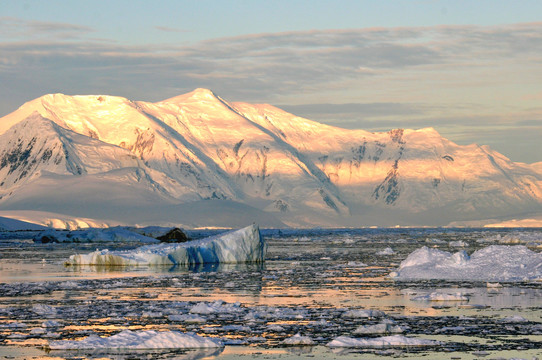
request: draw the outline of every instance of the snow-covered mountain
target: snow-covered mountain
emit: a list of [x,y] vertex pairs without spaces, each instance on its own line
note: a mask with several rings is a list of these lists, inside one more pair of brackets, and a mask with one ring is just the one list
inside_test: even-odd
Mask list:
[[46,95],[25,104],[14,112],[0,119],[0,210],[20,210],[46,211],[74,216],[130,223],[175,223],[187,226],[240,226],[249,221],[257,221],[263,226],[341,226],[444,225],[452,221],[505,218],[542,213],[542,172],[540,166],[515,163],[487,147],[478,145],[460,146],[443,138],[433,129],[409,130],[397,129],[381,133],[336,128],[298,117],[267,104],[229,103],[204,88],[156,103],[136,101],[110,96],[69,96],[60,94]]

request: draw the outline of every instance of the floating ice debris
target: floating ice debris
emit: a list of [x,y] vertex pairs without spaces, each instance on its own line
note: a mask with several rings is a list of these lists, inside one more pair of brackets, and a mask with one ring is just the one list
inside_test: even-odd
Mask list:
[[343,313],[341,317],[348,318],[376,318],[385,316],[385,313],[381,311],[377,310],[365,309],[355,309],[353,310],[349,310]]
[[502,288],[502,285],[500,283],[496,282],[495,283],[487,282],[486,285],[487,288]]
[[403,261],[395,272],[390,273],[390,277],[400,280],[407,279],[433,279],[494,281],[529,281],[542,279],[542,254],[530,250],[522,245],[514,246],[492,245],[475,252],[470,256],[464,251],[460,251],[454,254],[444,251],[423,247],[414,251]]
[[44,316],[49,318],[57,316],[57,309],[54,307],[44,304],[36,304],[32,306],[32,311],[39,315]]
[[10,322],[12,323],[4,324],[0,324],[0,328],[15,329],[19,329],[26,328],[27,326],[26,324],[19,322]]
[[104,338],[94,335],[88,337],[82,340],[73,340],[53,341],[48,344],[51,350],[68,349],[173,349],[196,348],[215,348],[223,346],[222,340],[202,337],[192,333],[183,333],[175,331],[166,331],[160,332],[151,330],[147,331],[137,331],[125,330],[115,335]]
[[432,293],[425,295],[418,296],[411,299],[411,300],[416,301],[469,301],[468,297],[463,294],[458,292],[458,293],[453,294],[437,292],[432,292]]
[[284,340],[282,342],[283,345],[296,346],[311,346],[316,344],[314,340],[313,340],[308,336],[303,336],[298,333],[297,333],[291,337]]
[[385,256],[390,255],[394,255],[395,253],[395,251],[390,247],[386,247],[385,249],[378,252],[375,254],[378,255]]
[[141,265],[190,265],[208,263],[231,263],[260,262],[264,261],[267,248],[265,241],[261,236],[257,225],[252,225],[242,229],[199,240],[182,243],[149,245],[140,247],[134,250],[118,251],[101,250],[86,254],[71,255],[67,263],[69,265],[97,265],[118,266]]
[[272,324],[267,326],[266,330],[272,332],[282,332],[286,330],[281,326],[276,324]]
[[523,317],[519,315],[512,315],[514,316],[509,316],[504,318],[500,320],[501,322],[512,323],[522,323],[530,321],[528,320]]
[[468,244],[461,240],[457,240],[459,241],[451,241],[449,244],[450,247],[467,247],[468,245]]
[[371,325],[363,325],[354,330],[354,334],[358,335],[361,334],[385,334],[402,333],[403,329],[399,326],[388,322],[382,322],[382,323]]
[[397,346],[432,346],[441,345],[443,342],[432,340],[406,337],[401,335],[393,335],[391,336],[373,338],[355,338],[344,336],[339,336],[327,344],[328,347],[346,347],[355,348]]
[[168,318],[171,321],[177,321],[186,323],[190,323],[195,324],[208,322],[206,321],[208,320],[200,316],[193,314],[183,314],[181,315],[169,315]]
[[42,335],[46,333],[47,332],[46,329],[42,328],[33,328],[30,332],[31,335]]
[[240,308],[240,302],[232,303],[225,303],[221,300],[217,300],[217,301],[210,303],[201,302],[192,307],[189,312],[193,314],[198,314],[203,315],[207,314],[224,313],[237,313],[243,311]]
[[40,325],[44,328],[54,328],[62,326],[62,324],[57,321],[53,320],[48,320],[46,321],[45,321]]
[[367,267],[368,265],[362,262],[358,261],[349,261],[347,264],[347,266],[352,267]]

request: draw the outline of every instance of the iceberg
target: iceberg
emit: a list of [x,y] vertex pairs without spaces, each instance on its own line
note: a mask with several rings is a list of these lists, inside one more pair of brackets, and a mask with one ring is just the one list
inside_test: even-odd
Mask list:
[[168,266],[186,265],[190,266],[199,264],[218,263],[259,263],[264,261],[267,248],[267,244],[260,234],[258,226],[254,224],[242,229],[225,233],[199,240],[190,241],[182,243],[166,243],[143,246],[132,250],[112,251],[105,249],[86,254],[79,254],[73,255],[67,260],[66,265],[92,265],[115,266],[161,265]]
[[437,279],[441,280],[486,281],[494,282],[499,281],[507,282],[522,281],[536,281],[542,279],[542,254],[533,251],[522,245],[513,246],[497,245],[492,245],[474,252],[470,256],[464,251],[460,251],[453,254],[445,251],[423,247],[414,251],[402,262],[397,270],[389,274],[391,278],[401,280]]
[[183,333],[176,331],[165,331],[161,332],[152,330],[146,331],[137,331],[125,330],[115,335],[104,338],[94,335],[92,335],[82,340],[62,340],[50,342],[49,347],[52,350],[83,349],[170,349],[206,348],[218,348],[223,347],[223,343],[218,339],[208,338],[202,337],[192,333]]

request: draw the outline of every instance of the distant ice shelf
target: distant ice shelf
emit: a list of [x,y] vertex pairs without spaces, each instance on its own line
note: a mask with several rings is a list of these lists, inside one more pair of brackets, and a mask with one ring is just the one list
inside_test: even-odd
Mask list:
[[87,254],[78,254],[70,256],[66,265],[93,265],[116,266],[159,265],[173,266],[178,265],[193,265],[211,263],[258,263],[264,261],[267,249],[267,245],[260,233],[258,225],[253,224],[242,229],[202,239],[182,243],[149,245],[130,250],[118,251],[100,250]]

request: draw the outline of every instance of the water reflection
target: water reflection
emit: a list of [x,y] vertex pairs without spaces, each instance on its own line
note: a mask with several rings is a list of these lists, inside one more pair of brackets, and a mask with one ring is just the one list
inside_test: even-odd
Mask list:
[[[149,359],[187,360],[196,360],[205,358],[218,356],[223,352],[223,348],[213,348],[211,349],[204,349],[170,350],[165,349],[155,350],[133,350],[119,349],[115,350],[111,349],[106,351],[102,350],[88,351],[90,350],[53,350],[46,352],[51,358],[78,359],[106,359],[117,360],[140,359],[146,358]],[[43,359],[47,359],[50,357],[43,357]]]
[[133,273],[137,275],[142,275],[142,273],[155,274],[166,273],[175,273],[192,272],[196,273],[213,272],[249,271],[262,271],[266,268],[264,263],[199,263],[201,264],[178,265],[169,266],[163,265],[140,265],[136,266],[132,265],[121,266],[109,265],[70,265],[65,267],[67,271],[84,276],[87,273],[108,273],[112,275],[125,274],[129,274]]

